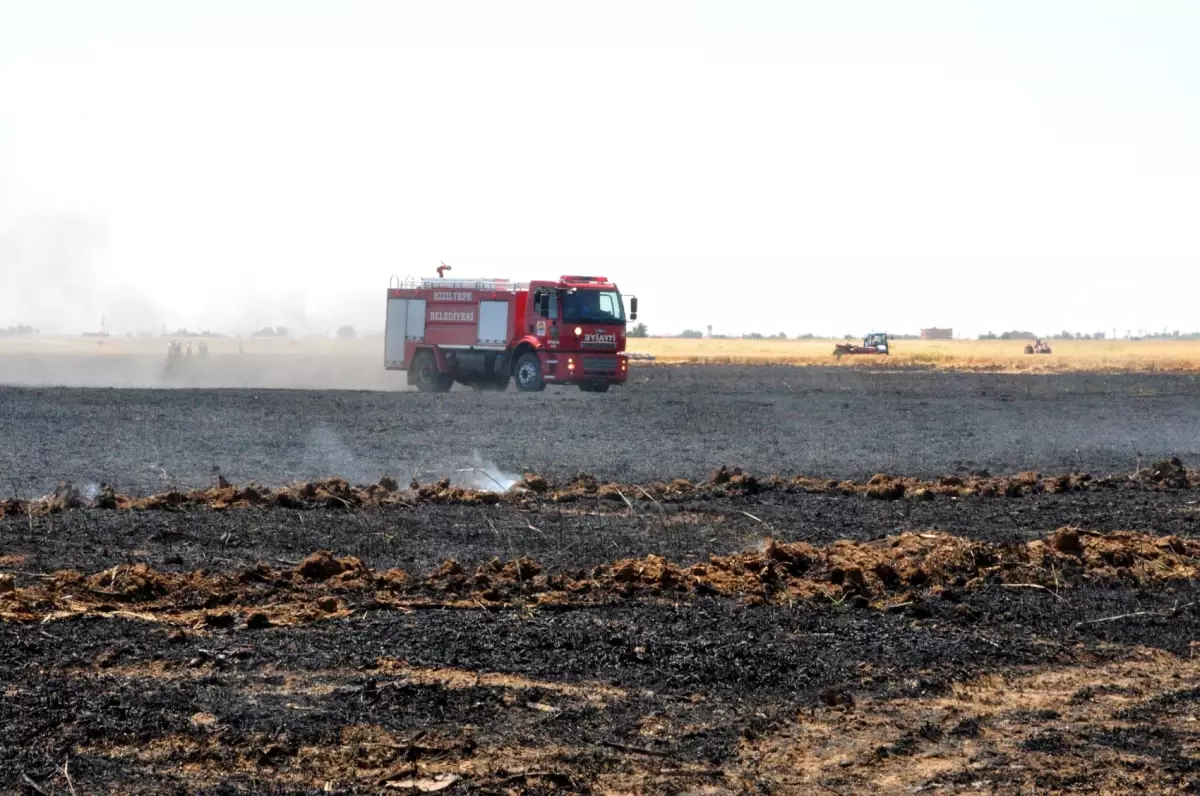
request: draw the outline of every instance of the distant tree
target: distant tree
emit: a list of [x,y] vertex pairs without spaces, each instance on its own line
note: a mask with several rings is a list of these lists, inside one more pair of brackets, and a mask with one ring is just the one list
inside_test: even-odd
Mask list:
[[979,335],[978,340],[995,340],[1000,338],[994,333],[989,331],[989,332]]
[[354,327],[350,325],[343,325],[337,329],[336,334],[338,338],[345,339],[352,339],[356,337],[356,333]]
[[780,332],[775,335],[775,339],[786,340],[788,335],[784,332]]
[[681,338],[694,339],[700,339],[704,336],[702,332],[698,330],[686,329],[679,335]]
[[627,336],[635,338],[644,338],[648,337],[648,326],[643,322],[639,322],[631,328]]
[[753,339],[757,340],[764,339],[764,335],[760,333],[756,332],[745,334],[743,336],[744,339]]

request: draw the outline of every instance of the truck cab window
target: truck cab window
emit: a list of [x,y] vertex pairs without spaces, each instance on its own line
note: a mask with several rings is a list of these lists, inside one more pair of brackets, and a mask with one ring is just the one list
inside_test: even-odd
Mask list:
[[563,320],[568,323],[620,323],[624,321],[623,305],[619,295],[616,291],[577,290],[563,292]]
[[614,319],[618,317],[620,313],[618,308],[619,302],[613,293],[604,292],[598,294],[598,308],[601,313],[605,314]]

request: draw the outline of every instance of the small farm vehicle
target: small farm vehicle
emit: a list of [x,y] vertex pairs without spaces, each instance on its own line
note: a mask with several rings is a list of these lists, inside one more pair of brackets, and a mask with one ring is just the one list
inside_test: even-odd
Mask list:
[[1024,353],[1027,355],[1038,354],[1052,354],[1051,347],[1043,341],[1039,339],[1032,344],[1027,344],[1024,349]]
[[836,344],[832,355],[839,358],[844,355],[875,354],[889,355],[889,348],[888,335],[884,333],[873,333],[866,336],[863,340],[862,345],[856,345],[849,343]]

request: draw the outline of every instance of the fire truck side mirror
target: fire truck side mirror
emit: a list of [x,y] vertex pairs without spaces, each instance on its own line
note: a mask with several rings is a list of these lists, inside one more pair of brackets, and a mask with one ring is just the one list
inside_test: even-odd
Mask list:
[[630,320],[637,320],[638,312],[638,301],[637,297],[631,297],[630,302]]

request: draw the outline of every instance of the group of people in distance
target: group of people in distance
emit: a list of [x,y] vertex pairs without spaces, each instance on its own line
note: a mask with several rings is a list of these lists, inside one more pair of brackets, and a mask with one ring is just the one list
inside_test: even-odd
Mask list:
[[[190,359],[193,354],[191,341],[187,342],[186,347],[178,341],[173,340],[168,343],[168,361],[175,361],[186,358]],[[198,356],[202,359],[207,359],[209,355],[209,349],[206,341],[200,340],[198,347]]]

